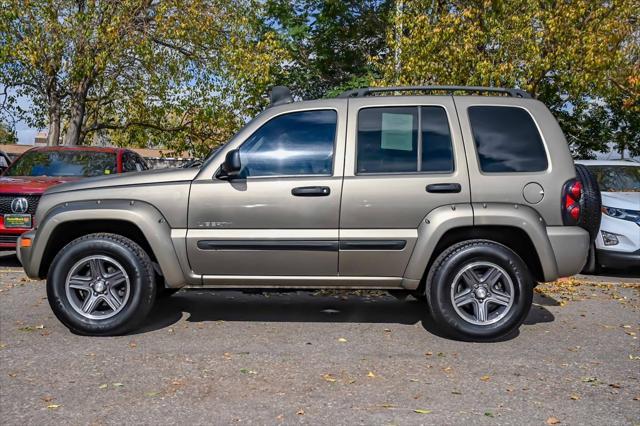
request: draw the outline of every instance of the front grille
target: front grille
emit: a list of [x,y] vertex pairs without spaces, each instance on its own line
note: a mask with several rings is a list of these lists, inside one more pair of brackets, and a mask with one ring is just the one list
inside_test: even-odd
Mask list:
[[17,242],[18,236],[16,235],[0,235],[0,243],[13,243],[15,244]]
[[41,196],[39,195],[10,194],[2,194],[0,197],[0,214],[11,214],[16,213],[11,210],[11,204],[14,199],[19,198],[25,198],[28,202],[28,208],[25,214],[35,214],[36,209]]

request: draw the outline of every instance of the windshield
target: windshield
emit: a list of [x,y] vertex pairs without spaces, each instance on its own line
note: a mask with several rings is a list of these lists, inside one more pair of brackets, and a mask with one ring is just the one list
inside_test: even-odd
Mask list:
[[86,151],[30,151],[25,153],[6,170],[4,176],[67,176],[86,177],[112,174],[117,172],[116,159],[116,154],[108,152]]
[[588,166],[589,170],[595,175],[599,185],[600,190],[603,192],[640,192],[640,166]]

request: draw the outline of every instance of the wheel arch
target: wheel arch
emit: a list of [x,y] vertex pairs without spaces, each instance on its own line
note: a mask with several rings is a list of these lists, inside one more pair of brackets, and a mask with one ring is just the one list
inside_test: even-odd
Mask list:
[[167,222],[159,211],[147,203],[137,201],[118,200],[86,201],[61,204],[52,209],[38,226],[28,267],[40,277],[45,277],[56,253],[69,242],[83,235],[99,232],[113,233],[129,238],[141,246],[158,265],[167,286],[178,287],[185,283],[184,275],[171,238],[171,229]]
[[507,246],[519,255],[528,266],[536,281],[549,281],[557,278],[558,271],[552,246],[547,235],[544,222],[534,209],[526,206],[510,204],[473,204],[441,207],[432,211],[425,217],[418,230],[418,240],[405,271],[405,279],[409,282],[423,284],[429,269],[438,255],[451,245],[462,241],[474,239],[487,239]]

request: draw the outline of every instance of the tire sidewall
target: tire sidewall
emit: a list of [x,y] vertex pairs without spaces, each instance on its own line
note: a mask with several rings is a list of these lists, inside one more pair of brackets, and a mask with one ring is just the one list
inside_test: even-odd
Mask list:
[[[491,242],[480,242],[475,244],[469,244],[454,252],[444,259],[433,276],[429,290],[429,299],[433,313],[453,335],[464,340],[478,340],[497,338],[509,333],[515,329],[524,321],[531,307],[533,295],[533,281],[527,268],[521,258],[508,248],[499,244]],[[451,287],[458,272],[470,263],[481,261],[493,263],[502,268],[512,280],[514,288],[514,302],[506,316],[495,323],[484,325],[477,325],[467,322],[456,312],[451,299]]]
[[[133,250],[108,238],[97,237],[77,240],[69,244],[56,256],[49,271],[47,282],[47,294],[50,305],[58,319],[73,331],[81,334],[104,335],[121,334],[125,329],[129,329],[132,323],[137,321],[140,307],[145,305],[144,301],[155,296],[155,284],[145,271],[146,267],[145,260]],[[105,255],[113,258],[123,267],[128,276],[130,285],[130,295],[123,309],[117,314],[110,318],[99,320],[86,318],[79,314],[71,305],[66,294],[65,284],[67,276],[71,268],[80,260],[90,255]]]

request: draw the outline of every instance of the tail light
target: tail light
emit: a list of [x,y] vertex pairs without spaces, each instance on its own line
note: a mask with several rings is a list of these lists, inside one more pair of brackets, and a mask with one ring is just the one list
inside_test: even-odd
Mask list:
[[562,195],[562,211],[563,221],[565,225],[576,225],[580,219],[581,211],[581,207],[580,203],[582,195],[582,190],[583,188],[581,182],[575,179],[573,179],[565,183]]

